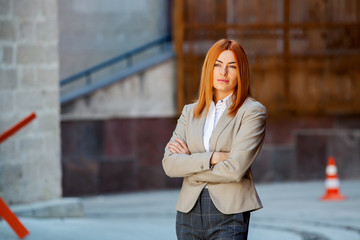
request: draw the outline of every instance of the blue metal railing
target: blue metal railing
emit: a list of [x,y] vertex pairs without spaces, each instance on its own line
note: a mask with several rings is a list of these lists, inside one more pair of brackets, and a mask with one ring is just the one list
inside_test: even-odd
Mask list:
[[165,36],[150,42],[144,45],[127,52],[124,53],[118,56],[99,64],[89,68],[85,70],[66,78],[61,80],[60,82],[60,86],[64,86],[79,79],[81,79],[85,78],[87,81],[88,85],[91,81],[91,76],[96,72],[104,69],[122,61],[126,61],[128,67],[132,66],[132,61],[133,56],[137,55],[151,48],[163,45],[164,46],[171,43],[171,35],[167,35]]

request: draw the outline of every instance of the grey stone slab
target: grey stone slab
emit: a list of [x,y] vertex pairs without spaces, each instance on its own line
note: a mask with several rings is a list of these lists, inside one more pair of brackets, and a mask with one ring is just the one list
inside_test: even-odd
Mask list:
[[0,89],[3,90],[14,90],[18,87],[18,83],[17,72],[15,69],[0,69]]
[[[14,107],[14,103],[12,95],[13,95],[12,92],[1,92],[0,95],[0,112],[4,112],[8,110],[9,109],[13,109]],[[1,132],[2,132],[2,128],[0,131]]]
[[11,6],[10,4],[11,0],[0,0],[0,15],[1,15],[5,16],[10,14],[11,12]]
[[17,40],[20,41],[34,42],[35,40],[35,33],[34,35],[35,29],[35,25],[33,21],[20,21],[19,26],[17,32]]
[[55,18],[42,22],[38,23],[36,29],[37,29],[36,36],[36,37],[38,41],[53,42],[58,40],[57,22]]
[[0,40],[4,41],[13,41],[15,38],[15,26],[14,22],[7,20],[0,20]]
[[[59,81],[58,70],[57,68],[38,68],[37,71],[37,82],[42,88],[55,87],[54,84],[54,82],[58,82]],[[56,89],[58,89],[57,87]]]
[[34,0],[28,1],[24,0],[20,0],[18,1],[14,1],[13,8],[13,12],[14,16],[21,18],[30,19],[36,18],[41,12],[41,0]]
[[38,85],[35,78],[35,72],[34,68],[30,67],[26,68],[20,68],[19,71],[19,78],[21,86],[22,89],[26,90],[30,90],[34,89],[39,86]]
[[31,44],[22,44],[18,46],[16,61],[19,64],[38,64],[45,63],[46,61],[46,54],[45,47],[41,45]]
[[13,62],[13,52],[14,52],[12,47],[10,46],[4,46],[3,48],[3,52],[2,61],[6,64],[12,64]]

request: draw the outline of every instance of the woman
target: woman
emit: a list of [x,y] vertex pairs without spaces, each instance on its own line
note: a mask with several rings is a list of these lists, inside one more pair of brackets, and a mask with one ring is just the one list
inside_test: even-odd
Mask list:
[[207,53],[202,70],[198,102],[185,106],[179,119],[173,135],[165,149],[165,153],[162,162],[166,174],[171,177],[184,177],[183,183],[177,203],[176,231],[178,239],[247,239],[250,216],[250,212],[263,207],[255,189],[251,171],[251,165],[261,149],[265,133],[265,126],[267,115],[265,107],[251,98],[249,65],[246,54],[240,44],[234,41],[222,39],[215,43]]

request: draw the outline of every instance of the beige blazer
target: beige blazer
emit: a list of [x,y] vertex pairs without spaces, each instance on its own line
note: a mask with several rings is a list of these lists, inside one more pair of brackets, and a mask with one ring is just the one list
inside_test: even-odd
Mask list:
[[[210,141],[210,152],[206,152],[203,143],[203,133],[206,116],[206,111],[204,110],[200,118],[195,118],[193,112],[196,103],[185,106],[179,119],[177,125],[170,142],[174,142],[175,137],[182,139],[186,142],[191,154],[173,154],[166,145],[164,157],[162,163],[166,174],[170,177],[184,177],[183,184],[178,199],[176,208],[179,211],[187,213],[193,208],[203,188],[207,185],[212,201],[219,211],[225,214],[230,214],[256,210],[262,208],[262,204],[257,193],[255,188],[251,171],[251,166],[258,154],[261,148],[265,134],[265,125],[267,117],[267,113],[265,107],[251,98],[247,98],[234,117],[228,116],[228,109],[226,109],[217,124],[212,134]],[[209,163],[213,152],[230,152],[229,159],[217,164],[211,169]]]

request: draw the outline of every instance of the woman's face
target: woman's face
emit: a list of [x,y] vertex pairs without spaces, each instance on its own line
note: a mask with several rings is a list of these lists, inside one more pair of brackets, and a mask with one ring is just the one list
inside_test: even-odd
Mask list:
[[224,50],[218,57],[215,63],[213,73],[213,87],[215,96],[218,100],[223,98],[227,96],[232,93],[237,85],[238,72],[234,55],[231,50]]

